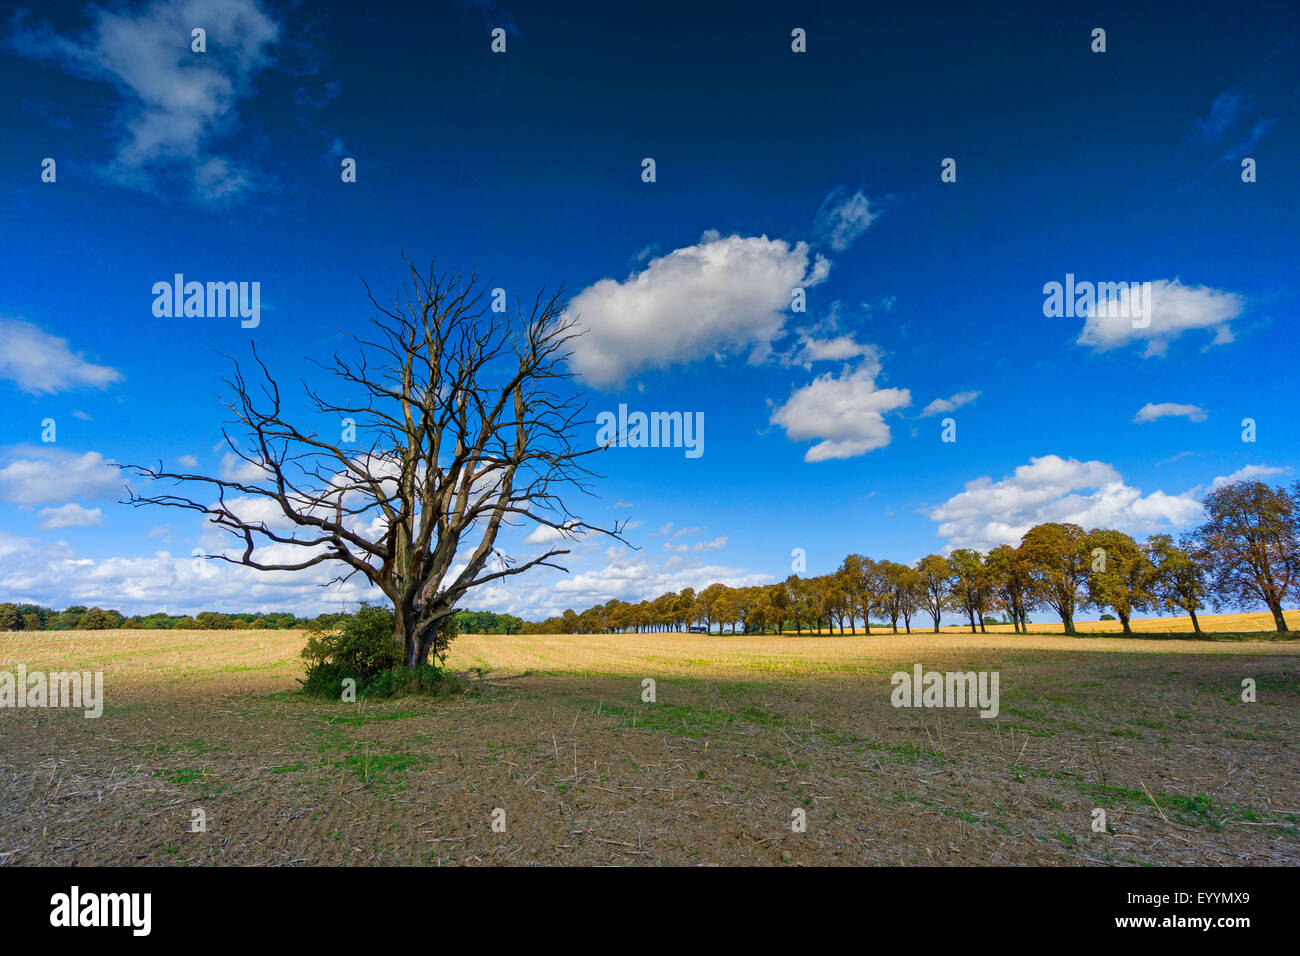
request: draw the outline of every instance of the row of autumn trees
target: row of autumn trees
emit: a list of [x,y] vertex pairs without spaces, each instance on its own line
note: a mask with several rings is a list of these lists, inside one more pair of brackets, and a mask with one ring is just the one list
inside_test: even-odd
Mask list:
[[775,585],[735,588],[716,583],[697,593],[691,588],[634,604],[619,600],[523,626],[526,633],[571,633],[681,631],[697,626],[755,633],[840,629],[855,633],[859,621],[869,634],[872,621],[887,621],[895,634],[900,624],[911,634],[913,619],[929,621],[937,633],[944,613],[955,613],[975,631],[990,613],[1003,613],[1018,633],[1027,631],[1031,609],[1050,609],[1073,634],[1076,613],[1087,608],[1112,609],[1127,634],[1134,612],[1186,613],[1200,634],[1197,612],[1207,606],[1238,608],[1266,606],[1279,632],[1287,631],[1282,605],[1300,591],[1300,482],[1288,490],[1255,481],[1238,481],[1211,491],[1204,500],[1205,522],[1178,540],[1160,533],[1140,543],[1117,529],[1085,529],[1070,523],[1042,523],[1027,531],[1016,548],[1004,544],[984,553],[968,548],[924,557],[913,566],[851,554],[830,574],[805,579],[794,575]]

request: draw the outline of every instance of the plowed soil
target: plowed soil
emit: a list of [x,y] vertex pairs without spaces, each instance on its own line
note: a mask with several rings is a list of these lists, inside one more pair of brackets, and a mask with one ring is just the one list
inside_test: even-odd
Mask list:
[[[86,719],[80,710],[0,708],[0,865],[136,864],[163,865],[759,864],[1295,865],[1300,862],[1300,642],[1271,640],[1222,642],[996,634],[745,637],[691,635],[465,636],[453,646],[452,667],[467,675],[469,690],[451,697],[341,703],[298,695],[300,632],[122,631],[0,635],[0,670],[103,670],[107,705],[101,719]],[[998,671],[1001,713],[988,720],[973,709],[903,709],[890,705],[890,674],[919,662],[928,670]],[[1245,678],[1255,681],[1257,701],[1241,700]],[[645,678],[655,681],[655,703],[641,700]],[[191,829],[198,810],[207,829]]]

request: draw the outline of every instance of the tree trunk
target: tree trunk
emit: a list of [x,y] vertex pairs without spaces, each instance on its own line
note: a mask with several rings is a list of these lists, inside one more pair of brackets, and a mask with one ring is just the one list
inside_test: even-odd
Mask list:
[[1201,630],[1197,616],[1194,608],[1189,610],[1190,615],[1195,635],[1201,635]]
[[1122,632],[1126,635],[1131,635],[1132,631],[1130,625],[1130,615],[1122,613],[1119,613],[1117,608],[1117,612],[1122,625]]
[[1269,609],[1272,613],[1274,618],[1278,633],[1285,633],[1288,629],[1280,602],[1270,601],[1268,604]]
[[412,602],[394,601],[394,636],[396,641],[403,646],[403,661],[407,667],[417,666],[419,653],[419,642],[416,636],[416,613]]
[[420,666],[426,663],[437,630],[431,629],[421,636],[417,637],[413,628],[411,633],[407,634],[404,641],[404,662],[406,667],[411,668]]
[[970,628],[972,634],[976,633],[976,628],[975,617],[973,608],[968,608],[968,613],[970,621]]

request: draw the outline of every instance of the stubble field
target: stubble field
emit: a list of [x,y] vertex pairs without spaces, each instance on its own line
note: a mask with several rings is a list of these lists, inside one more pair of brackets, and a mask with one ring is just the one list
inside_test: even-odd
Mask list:
[[[0,708],[0,865],[905,864],[1139,865],[1143,863],[1293,865],[1300,863],[1300,641],[1225,641],[964,633],[756,637],[704,635],[464,636],[453,645],[451,666],[469,675],[470,691],[447,698],[330,703],[298,695],[300,631],[117,631],[0,635],[0,669],[104,671],[106,706],[101,719],[85,719],[79,710]],[[928,670],[998,671],[1001,715],[984,720],[976,710],[894,708],[889,675],[918,663]],[[1255,680],[1258,701],[1242,702],[1242,679]],[[655,680],[656,703],[642,702],[643,679]],[[195,809],[206,814],[206,832],[189,832]],[[1105,811],[1106,831],[1093,832],[1094,809]],[[796,808],[807,818],[805,832],[791,831]]]

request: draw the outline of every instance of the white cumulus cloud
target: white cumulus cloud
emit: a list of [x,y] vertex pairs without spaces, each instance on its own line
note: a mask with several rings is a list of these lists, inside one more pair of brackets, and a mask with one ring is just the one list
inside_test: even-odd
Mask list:
[[40,526],[45,529],[59,529],[75,527],[92,527],[102,524],[103,518],[101,508],[87,509],[76,503],[69,503],[59,507],[41,509],[38,514],[41,520]]
[[1176,279],[1151,281],[1150,315],[1133,318],[1125,294],[1107,304],[1096,304],[1086,317],[1084,326],[1077,340],[1080,345],[1092,346],[1097,351],[1106,351],[1133,343],[1146,342],[1145,356],[1165,355],[1169,343],[1184,332],[1202,329],[1215,332],[1211,344],[1225,344],[1234,341],[1230,323],[1242,313],[1246,303],[1240,295],[1203,286],[1189,286]]
[[723,236],[709,231],[699,243],[651,260],[646,268],[622,281],[603,279],[583,290],[570,303],[569,312],[587,332],[573,342],[572,366],[595,387],[618,386],[637,371],[693,361],[714,354],[750,353],[755,359],[766,357],[772,341],[782,333],[793,290],[821,283],[830,268],[827,259],[811,256],[807,244],[760,237]]
[[891,440],[890,425],[883,419],[886,413],[908,406],[912,402],[909,389],[878,388],[875,381],[881,370],[878,350],[873,350],[856,368],[844,367],[837,373],[826,373],[794,391],[786,401],[772,413],[770,422],[783,428],[791,441],[817,440],[804,456],[806,462],[851,458],[888,445]]
[[1247,465],[1226,476],[1216,477],[1211,483],[1211,490],[1217,490],[1226,485],[1239,481],[1248,481],[1263,480],[1275,476],[1288,473],[1291,469],[1284,467],[1276,467],[1264,465]]
[[526,544],[539,545],[550,545],[562,542],[576,540],[585,536],[583,532],[573,530],[574,522],[564,522],[560,528],[539,524],[530,532],[524,540]]
[[92,499],[109,497],[123,493],[124,479],[112,462],[96,452],[75,453],[50,447],[21,445],[12,447],[1,460],[5,462],[0,468],[0,500],[27,506],[65,503],[72,499]]
[[1029,528],[1044,522],[1074,523],[1086,528],[1112,528],[1139,535],[1188,526],[1203,516],[1201,504],[1191,492],[1171,495],[1159,490],[1146,494],[1126,484],[1114,466],[1098,460],[1083,461],[1046,454],[1016,468],[1013,474],[995,482],[988,475],[967,483],[965,489],[928,513],[939,524],[938,534],[948,540],[948,549],[961,547],[988,548],[1004,543],[1015,545]]

